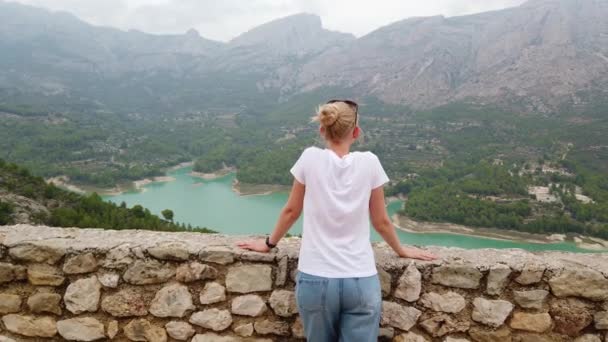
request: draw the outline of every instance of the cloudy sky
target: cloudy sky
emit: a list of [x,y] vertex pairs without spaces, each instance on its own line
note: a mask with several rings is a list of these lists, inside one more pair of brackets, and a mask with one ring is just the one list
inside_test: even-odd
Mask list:
[[123,29],[134,29],[154,33],[182,33],[191,28],[197,29],[204,37],[217,40],[226,41],[258,25],[274,19],[301,12],[318,14],[322,19],[324,27],[333,30],[352,33],[361,36],[377,28],[408,17],[438,15],[455,16],[505,8],[521,4],[525,0],[11,0],[18,2],[51,9],[68,11],[93,24],[116,27]]

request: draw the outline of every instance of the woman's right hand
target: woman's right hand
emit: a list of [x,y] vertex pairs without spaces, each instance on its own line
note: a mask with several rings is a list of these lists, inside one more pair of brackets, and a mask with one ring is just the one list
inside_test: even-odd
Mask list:
[[400,257],[405,258],[417,259],[421,260],[428,261],[436,260],[438,257],[434,254],[430,252],[415,248],[402,247],[401,251],[399,254]]

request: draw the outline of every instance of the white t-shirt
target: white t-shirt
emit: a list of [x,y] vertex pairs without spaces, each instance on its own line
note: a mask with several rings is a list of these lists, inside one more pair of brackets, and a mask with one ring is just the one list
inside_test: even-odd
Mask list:
[[345,278],[374,276],[377,272],[370,237],[369,204],[372,189],[379,187],[388,182],[389,180],[377,156],[370,152],[353,152],[341,158],[331,150],[309,147],[302,154],[290,171],[298,181],[306,186],[303,209],[303,234],[298,269],[305,273],[328,278]]

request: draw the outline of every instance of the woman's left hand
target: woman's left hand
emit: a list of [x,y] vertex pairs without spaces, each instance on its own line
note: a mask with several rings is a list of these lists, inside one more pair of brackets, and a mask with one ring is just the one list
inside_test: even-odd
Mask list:
[[270,252],[270,249],[266,244],[265,240],[261,239],[259,240],[254,240],[238,242],[237,246],[243,249],[264,253],[266,253]]

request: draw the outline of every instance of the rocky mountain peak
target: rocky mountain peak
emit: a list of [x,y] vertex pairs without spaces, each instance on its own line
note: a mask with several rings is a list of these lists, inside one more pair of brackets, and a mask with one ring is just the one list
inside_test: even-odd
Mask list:
[[292,54],[299,55],[317,51],[333,43],[337,44],[354,40],[356,38],[351,34],[347,34],[330,31],[323,28],[320,16],[311,14],[301,13],[272,21],[257,27],[237,37],[230,42],[230,47],[251,47],[256,46],[266,48],[275,55]]

